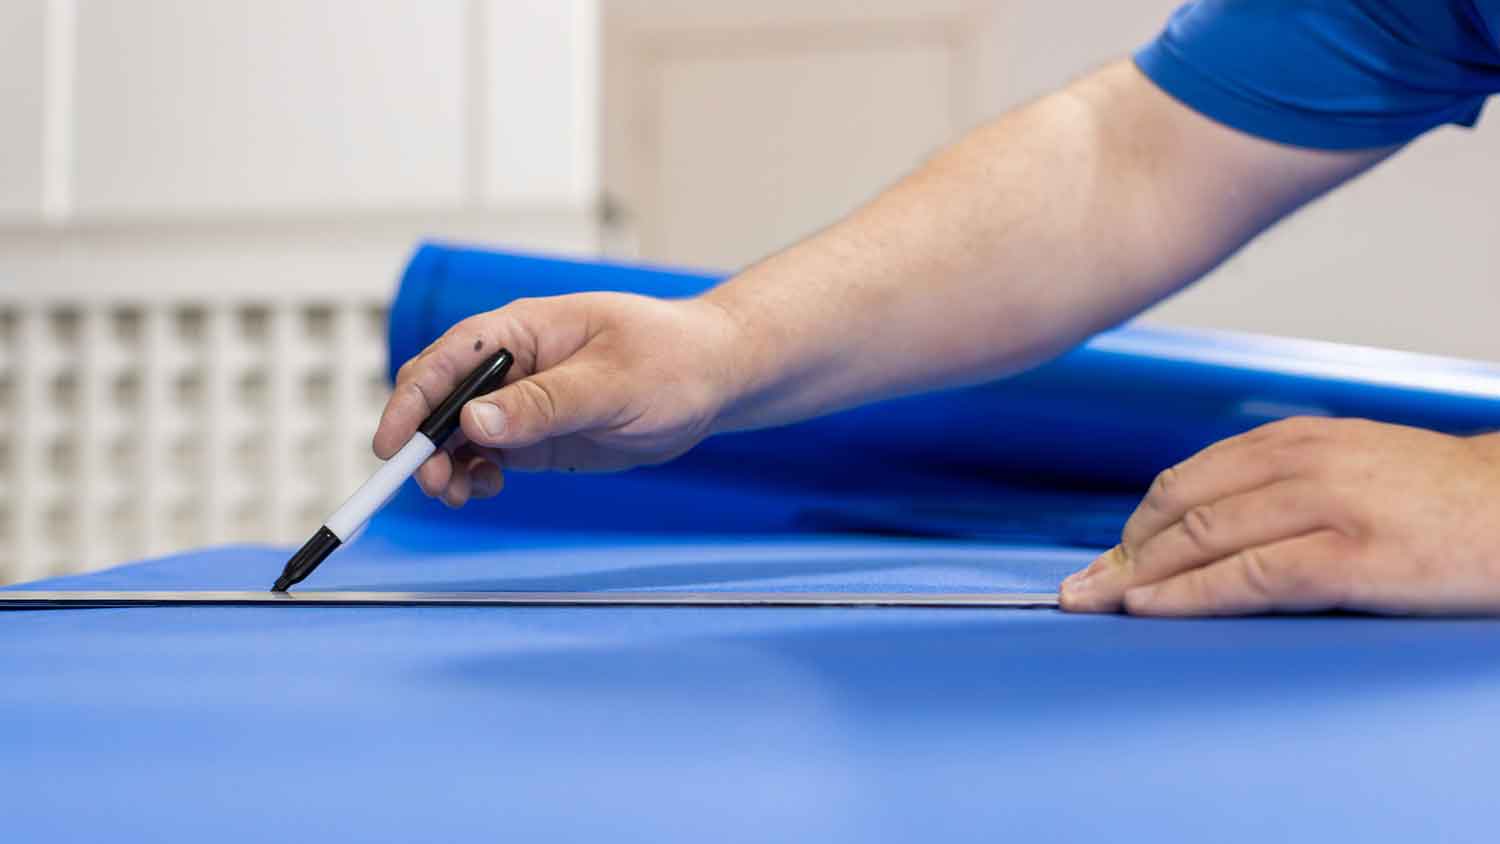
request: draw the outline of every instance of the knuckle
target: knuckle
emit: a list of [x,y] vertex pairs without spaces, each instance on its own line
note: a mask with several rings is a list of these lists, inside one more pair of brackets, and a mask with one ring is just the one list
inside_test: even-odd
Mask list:
[[1107,552],[1107,558],[1113,566],[1128,574],[1133,573],[1137,565],[1137,555],[1126,546],[1122,544],[1114,547]]
[[435,345],[442,345],[466,335],[470,334],[476,330],[482,328],[486,314],[477,314],[466,317],[455,323],[446,330]]
[[1376,513],[1354,506],[1349,506],[1342,509],[1335,509],[1323,520],[1325,528],[1334,532],[1340,542],[1346,546],[1345,550],[1360,549],[1374,541],[1385,521]]
[[488,340],[498,333],[497,329],[502,320],[497,319],[501,313],[497,311],[479,314],[468,317],[455,325],[450,331],[447,336],[454,345],[466,351],[473,348],[474,341],[481,338]]
[[1147,506],[1159,511],[1171,510],[1177,491],[1180,485],[1181,475],[1180,467],[1172,466],[1159,473],[1152,482],[1145,500]]
[[1202,504],[1190,508],[1184,515],[1181,522],[1183,530],[1188,539],[1198,550],[1203,551],[1211,550],[1215,544],[1215,516],[1212,505]]
[[1183,597],[1187,605],[1200,612],[1211,611],[1221,604],[1225,596],[1220,594],[1221,589],[1203,568],[1189,572],[1183,579]]
[[453,359],[446,346],[434,348],[427,361],[427,374],[437,379],[444,380],[452,377],[456,372]]
[[403,383],[411,377],[414,370],[415,365],[419,359],[417,356],[409,359],[398,368],[395,379],[398,384]]
[[1267,433],[1284,442],[1300,442],[1320,438],[1327,430],[1331,420],[1324,417],[1305,415],[1290,417],[1273,422],[1265,426]]
[[430,395],[429,389],[431,385],[439,384],[454,371],[447,355],[434,347],[404,364],[398,374],[395,386],[396,390],[413,390],[424,399]]
[[510,301],[504,307],[495,313],[511,320],[523,319],[535,312],[539,303],[545,301],[539,297],[520,297]]
[[528,379],[517,384],[522,385],[521,392],[530,406],[534,414],[534,418],[540,421],[544,427],[550,427],[557,417],[558,407],[555,396],[545,385],[534,379]]
[[1294,475],[1308,466],[1311,460],[1316,459],[1317,453],[1304,448],[1305,441],[1297,440],[1286,440],[1260,451],[1259,458],[1267,463],[1275,475],[1282,477]]
[[409,393],[424,406],[432,407],[429,397],[426,391],[418,380],[412,380],[407,382],[403,389]]
[[1306,431],[1308,417],[1302,416],[1292,416],[1265,424],[1263,429],[1269,434],[1285,437],[1295,437]]
[[1264,598],[1272,598],[1278,596],[1285,587],[1282,570],[1273,567],[1262,553],[1256,549],[1245,549],[1235,556],[1235,564],[1242,574],[1245,585],[1254,594]]
[[1282,478],[1307,477],[1317,475],[1330,458],[1329,442],[1321,436],[1298,434],[1272,437],[1257,449],[1254,458],[1267,466],[1275,477]]

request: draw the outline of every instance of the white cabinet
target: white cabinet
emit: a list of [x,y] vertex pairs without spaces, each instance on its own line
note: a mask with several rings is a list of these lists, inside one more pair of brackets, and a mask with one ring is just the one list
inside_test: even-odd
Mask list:
[[44,0],[5,0],[0,6],[0,219],[37,218],[41,215],[43,190],[44,62]]
[[465,4],[460,0],[427,0],[421,4],[389,0],[206,0],[137,0],[79,5],[77,19],[75,206],[80,216],[166,215],[320,208],[354,209],[455,204],[463,197],[465,65]]
[[155,225],[184,220],[223,222],[415,212],[593,208],[597,198],[597,16],[595,0],[128,0],[6,0],[0,10],[0,221],[37,223],[47,206],[51,223]]
[[598,159],[599,48],[597,4],[592,0],[483,0],[483,88],[485,92],[478,145],[484,151],[477,180],[483,186],[487,202],[498,205],[537,204],[596,205],[598,190]]

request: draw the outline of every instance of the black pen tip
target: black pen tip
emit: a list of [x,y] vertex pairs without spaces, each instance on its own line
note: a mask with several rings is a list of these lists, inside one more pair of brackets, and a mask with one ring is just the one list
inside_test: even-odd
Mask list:
[[324,525],[289,560],[272,588],[272,592],[285,592],[292,586],[302,581],[328,557],[342,542],[337,536]]

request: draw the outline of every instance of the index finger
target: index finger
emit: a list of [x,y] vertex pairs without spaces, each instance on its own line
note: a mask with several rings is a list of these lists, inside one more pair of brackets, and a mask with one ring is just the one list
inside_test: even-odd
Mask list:
[[398,370],[396,383],[383,411],[372,444],[376,456],[383,460],[390,458],[413,436],[421,423],[476,365],[501,346],[478,320],[468,319],[457,324]]
[[1287,478],[1294,467],[1287,447],[1295,443],[1300,423],[1290,420],[1258,428],[1219,442],[1159,474],[1123,529],[1122,546],[1135,553],[1145,542],[1178,522],[1194,507],[1246,492]]

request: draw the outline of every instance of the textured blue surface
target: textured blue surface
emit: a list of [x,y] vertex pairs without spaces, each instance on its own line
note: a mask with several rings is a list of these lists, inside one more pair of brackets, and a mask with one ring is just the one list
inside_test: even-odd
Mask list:
[[[1049,611],[336,608],[271,607],[16,611],[0,615],[0,790],[8,841],[438,840],[865,841],[993,840],[1014,835],[1050,841],[1486,840],[1500,748],[1500,625],[1487,621],[1407,621],[1341,617],[1177,622],[1067,616]],[[319,572],[319,588],[1035,588],[1052,584],[1087,554],[927,541],[778,537],[467,536],[447,543],[387,524],[338,556]],[[286,551],[232,547],[151,562],[55,584],[123,588],[264,588]]]
[[[321,608],[282,606],[0,611],[0,806],[4,841],[523,840],[722,841],[1081,841],[1488,840],[1500,739],[1500,624],[1486,620],[1427,621],[1332,617],[1169,622],[1027,610],[563,608]],[[498,505],[455,512],[407,496],[305,584],[320,589],[743,589],[1046,590],[1091,557],[1089,550],[1129,502],[1129,489],[1167,455],[1283,407],[1312,405],[1457,429],[1483,426],[1500,404],[1492,373],[1470,365],[1244,338],[1127,331],[1110,335],[1019,382],[886,405],[776,432],[724,439],[667,468],[609,478],[529,477],[514,481]],[[648,271],[429,249],[412,267],[396,310],[412,350],[454,319],[514,297],[604,283],[641,291],[676,282]],[[288,549],[217,548],[46,583],[48,588],[266,588]],[[1131,452],[1091,477],[1089,454]],[[435,256],[465,265],[427,276],[417,272]],[[921,420],[928,442],[890,433]],[[1044,474],[1027,469],[1054,459],[1066,465]],[[1051,450],[1017,457],[1016,442]],[[1056,415],[1062,428],[1026,430]]]

